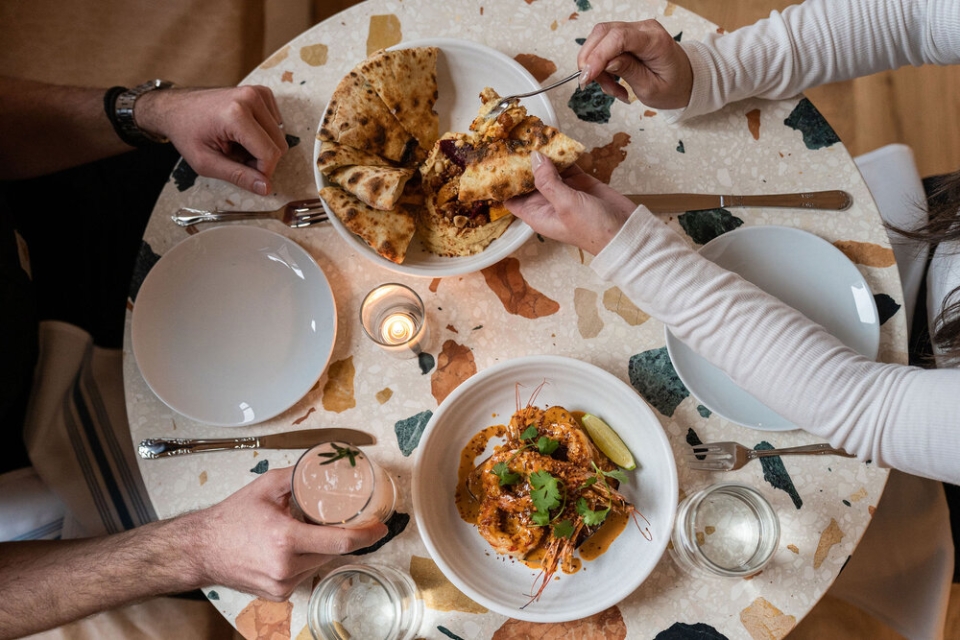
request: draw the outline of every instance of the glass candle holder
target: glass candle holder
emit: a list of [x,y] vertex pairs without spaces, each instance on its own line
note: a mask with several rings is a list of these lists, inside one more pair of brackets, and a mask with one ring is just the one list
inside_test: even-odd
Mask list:
[[780,525],[777,515],[767,500],[752,487],[736,483],[724,483],[713,485],[688,496],[679,505],[671,538],[670,553],[679,566],[687,570],[714,576],[735,577],[743,578],[758,573],[773,557],[779,543]]
[[415,637],[421,625],[423,607],[416,585],[409,575],[393,567],[382,565],[343,565],[327,574],[316,586],[309,601],[308,625],[315,640],[409,640]]
[[421,353],[427,334],[427,326],[425,308],[419,295],[407,286],[396,283],[388,283],[379,286],[368,293],[361,305],[360,318],[362,326],[368,337],[387,353],[400,358],[411,358]]
[[292,494],[294,503],[307,521],[315,524],[348,527],[361,527],[376,521],[385,522],[393,515],[396,499],[396,489],[392,478],[360,449],[342,442],[325,442],[317,445],[306,451],[295,465],[292,481]]

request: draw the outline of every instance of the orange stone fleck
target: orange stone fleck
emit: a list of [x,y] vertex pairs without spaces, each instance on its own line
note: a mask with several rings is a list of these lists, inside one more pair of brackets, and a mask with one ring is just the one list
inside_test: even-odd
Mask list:
[[431,391],[438,405],[455,389],[463,382],[476,373],[477,369],[472,350],[451,340],[446,340],[443,345],[441,352],[437,358],[437,366],[431,377]]
[[582,154],[576,164],[587,173],[605,183],[609,184],[613,171],[623,162],[627,154],[625,147],[629,144],[631,139],[629,134],[622,132],[617,132],[610,143],[601,147],[596,147],[586,153]]
[[497,295],[504,307],[509,313],[530,319],[535,319],[551,315],[559,311],[560,305],[529,285],[520,271],[520,263],[516,258],[508,257],[492,266],[482,269],[482,273],[489,288]]
[[286,45],[277,51],[260,65],[260,69],[270,69],[275,67],[288,57],[290,50],[290,45]]
[[400,43],[402,39],[402,33],[400,20],[393,14],[375,15],[370,18],[369,28],[367,42],[367,56],[381,49],[387,48]]
[[797,622],[795,616],[785,614],[764,598],[759,597],[740,613],[740,621],[754,640],[781,640],[795,627]]
[[305,46],[300,49],[300,58],[309,65],[316,67],[326,65],[328,54],[328,46],[323,43]]
[[535,638],[543,640],[557,640],[565,638],[575,638],[579,640],[623,640],[627,633],[627,626],[619,609],[615,606],[583,619],[560,623],[539,623],[527,622],[511,619],[504,623],[492,636],[492,640],[510,640],[516,638]]
[[759,140],[760,135],[761,113],[760,109],[753,109],[745,114],[746,116],[748,128],[752,136],[755,140]]
[[288,70],[289,71],[284,71],[281,76],[281,80],[282,82],[286,82],[293,83],[293,74],[292,72]]
[[323,389],[322,403],[325,410],[338,413],[357,406],[354,394],[354,383],[355,369],[351,357],[334,362],[328,367],[328,378]]
[[487,613],[488,609],[476,603],[464,594],[446,578],[432,559],[413,555],[410,561],[410,574],[417,586],[425,606],[430,609],[438,611],[460,611],[468,613],[479,614]]
[[892,249],[871,243],[867,243],[849,240],[839,240],[833,244],[844,253],[854,263],[872,267],[888,267],[895,265],[895,257]]
[[604,324],[598,312],[598,295],[596,292],[582,288],[576,288],[574,292],[574,304],[578,319],[577,324],[580,335],[585,339],[596,337],[600,333],[603,328]]
[[815,569],[819,568],[827,557],[831,548],[840,542],[844,536],[844,534],[836,520],[831,517],[831,522],[822,533],[814,557],[813,565]]
[[291,617],[293,605],[290,601],[278,602],[272,602],[257,598],[245,607],[238,615],[235,621],[235,626],[242,636],[248,640],[289,640],[291,636]]
[[513,58],[530,73],[538,82],[542,83],[557,70],[557,65],[552,61],[533,54],[520,53]]

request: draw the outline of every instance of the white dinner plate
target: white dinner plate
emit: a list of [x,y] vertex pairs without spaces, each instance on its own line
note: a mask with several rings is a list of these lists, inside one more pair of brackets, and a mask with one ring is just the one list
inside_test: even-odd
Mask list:
[[196,421],[216,426],[239,426],[263,422],[281,413],[301,399],[319,379],[331,354],[336,334],[336,308],[330,285],[313,257],[296,243],[276,233],[252,226],[226,226],[209,229],[183,240],[162,256],[146,276],[135,301],[132,322],[132,346],[142,376],[153,392],[172,409]]
[[[872,359],[878,355],[880,332],[879,317],[872,292],[856,266],[836,247],[819,237],[799,229],[776,226],[740,227],[721,235],[704,245],[700,251],[703,256],[737,274],[801,312],[857,352]],[[736,384],[725,373],[689,348],[667,329],[665,333],[668,353],[680,379],[695,398],[720,417],[744,426],[767,431],[782,431],[796,429],[796,425],[778,414]]]
[[[677,505],[678,487],[677,472],[671,447],[657,417],[631,386],[596,366],[573,359],[555,356],[531,356],[504,362],[472,376],[446,398],[432,416],[420,441],[412,486],[413,510],[425,546],[446,577],[470,598],[495,612],[517,619],[538,622],[559,622],[583,618],[604,610],[629,596],[652,572],[666,548]],[[498,555],[472,525],[460,519],[454,498],[461,452],[473,435],[490,425],[507,423],[517,408],[517,397],[525,406],[535,389],[546,382],[533,404],[543,408],[554,405],[595,414],[614,427],[633,454],[638,465],[620,489],[649,521],[649,541],[632,520],[604,553],[574,574],[556,573],[556,578],[547,584],[539,600],[526,606],[537,572],[514,559]]]
[[[393,48],[410,48],[433,46],[440,48],[437,64],[438,99],[434,108],[438,114],[440,134],[451,131],[466,132],[481,106],[479,95],[484,87],[491,86],[502,96],[527,92],[541,88],[540,83],[520,64],[497,50],[469,41],[441,38],[404,42]],[[379,265],[396,272],[413,276],[442,277],[474,272],[496,263],[516,250],[532,236],[533,230],[521,220],[515,218],[505,232],[481,253],[469,256],[447,257],[429,253],[415,235],[402,264],[397,264],[382,257],[346,228],[328,208],[329,221],[344,240],[361,255]],[[529,113],[537,116],[546,124],[556,127],[556,115],[548,98],[543,94],[524,99],[523,104]],[[317,139],[314,150],[313,169],[318,191],[329,184],[319,171],[316,163],[321,143]]]

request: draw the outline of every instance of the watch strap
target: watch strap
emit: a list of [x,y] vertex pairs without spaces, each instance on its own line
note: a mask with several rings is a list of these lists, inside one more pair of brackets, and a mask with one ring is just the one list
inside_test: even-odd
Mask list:
[[118,136],[129,146],[139,147],[170,142],[166,138],[152,134],[140,128],[135,121],[134,111],[137,100],[144,94],[151,91],[169,88],[173,86],[172,82],[156,79],[144,83],[131,89],[120,87],[114,87],[108,90],[104,98],[104,105],[106,113]]

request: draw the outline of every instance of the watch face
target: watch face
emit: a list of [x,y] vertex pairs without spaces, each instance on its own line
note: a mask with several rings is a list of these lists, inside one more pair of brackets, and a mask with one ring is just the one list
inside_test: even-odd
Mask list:
[[145,93],[159,89],[164,89],[172,87],[173,83],[159,79],[155,79],[139,85],[120,94],[117,98],[115,104],[115,114],[116,131],[123,141],[132,146],[142,146],[146,144],[161,143],[167,143],[167,139],[142,130],[135,122],[134,113],[135,104],[138,98]]

